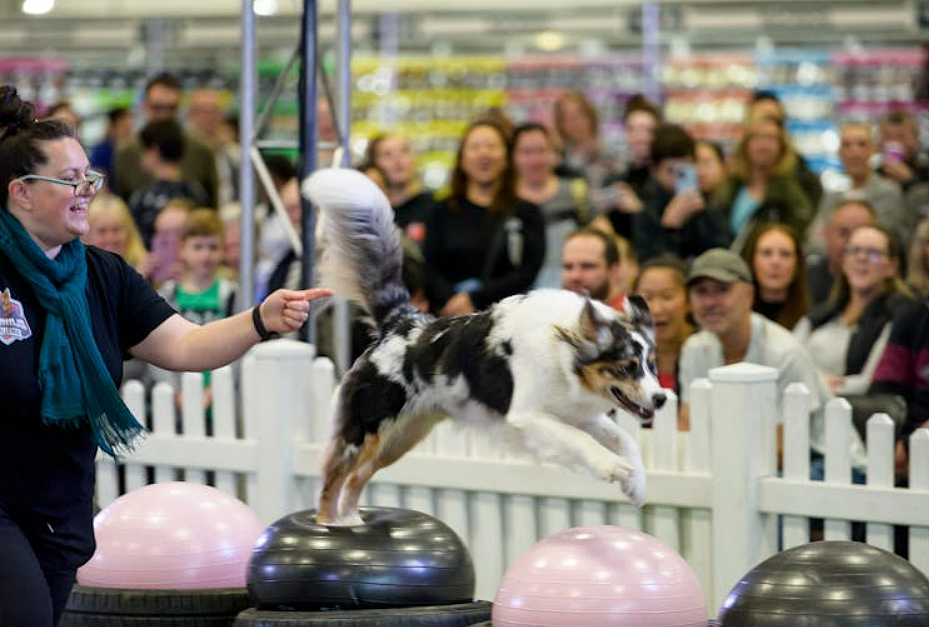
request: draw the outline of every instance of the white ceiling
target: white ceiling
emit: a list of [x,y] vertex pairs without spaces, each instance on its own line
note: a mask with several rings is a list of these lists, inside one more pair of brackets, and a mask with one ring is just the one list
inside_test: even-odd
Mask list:
[[[241,15],[244,0],[160,0],[153,2],[147,0],[56,0],[52,16],[111,17],[139,17],[226,16]],[[529,10],[566,9],[569,5],[563,0],[470,0],[460,3],[453,3],[448,0],[349,0],[353,13],[369,13],[412,12],[452,10],[456,11]],[[642,5],[639,0],[584,0],[571,3],[571,8],[586,7],[629,7]],[[303,11],[304,2],[296,0],[278,0],[279,14],[296,15]],[[843,0],[844,4],[855,3],[875,5],[899,6],[909,4],[911,0],[877,0]],[[320,13],[334,13],[337,0],[323,0],[318,4]],[[807,5],[812,4],[807,0],[779,0],[779,5]],[[713,3],[748,4],[743,0],[712,0]],[[702,4],[701,0],[694,0],[690,3],[683,3],[678,0],[676,4]],[[8,0],[15,5],[21,0]],[[765,0],[754,0],[755,5]],[[829,4],[829,0],[825,0],[822,4]]]
[[[105,15],[111,17],[143,17],[222,16],[241,15],[244,6],[241,0],[161,0],[154,2],[143,0],[55,0],[54,16],[80,16]],[[469,0],[466,6],[460,5],[455,7],[439,0],[352,0],[351,5],[353,13],[370,13],[432,11],[450,8],[473,10],[499,9],[564,8],[564,0]],[[304,3],[291,0],[278,0],[279,14],[296,15],[302,12]],[[587,6],[602,6],[633,5],[634,0],[588,0],[583,3]],[[336,8],[336,0],[325,0],[318,4],[320,13],[333,13]]]

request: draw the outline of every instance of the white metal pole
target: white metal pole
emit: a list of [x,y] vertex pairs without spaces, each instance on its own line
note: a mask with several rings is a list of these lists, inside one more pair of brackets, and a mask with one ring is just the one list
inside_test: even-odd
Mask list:
[[255,107],[256,73],[255,55],[256,45],[255,17],[251,0],[242,0],[242,36],[240,90],[240,138],[241,160],[239,173],[240,205],[241,209],[240,222],[240,255],[238,309],[244,310],[254,305],[255,224],[254,219],[255,190],[252,168],[252,148]]

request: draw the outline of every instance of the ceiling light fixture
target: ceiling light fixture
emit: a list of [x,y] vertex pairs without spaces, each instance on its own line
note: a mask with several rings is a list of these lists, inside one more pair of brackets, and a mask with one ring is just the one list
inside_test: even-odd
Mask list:
[[22,12],[29,15],[41,15],[49,13],[54,7],[54,0],[23,0],[22,5]]
[[554,52],[564,47],[566,43],[566,40],[563,34],[559,32],[550,30],[538,33],[535,38],[536,46],[544,52]]
[[269,16],[274,15],[278,12],[279,8],[277,0],[253,0],[253,9],[256,14],[260,16]]

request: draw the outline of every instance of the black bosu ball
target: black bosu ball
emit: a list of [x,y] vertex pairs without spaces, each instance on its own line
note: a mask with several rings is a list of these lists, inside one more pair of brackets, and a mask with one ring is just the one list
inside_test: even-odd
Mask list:
[[266,529],[252,551],[247,570],[247,585],[250,596],[259,609],[279,610],[358,609],[421,606],[466,603],[473,601],[475,581],[474,567],[469,552],[459,537],[447,525],[428,515],[413,510],[388,508],[359,508],[364,525],[339,527],[316,524],[314,510],[301,511],[281,518]]
[[718,624],[723,627],[926,627],[929,623],[929,579],[907,561],[882,549],[856,542],[825,541],[811,543],[787,550],[766,560],[747,573],[727,596],[719,613]]

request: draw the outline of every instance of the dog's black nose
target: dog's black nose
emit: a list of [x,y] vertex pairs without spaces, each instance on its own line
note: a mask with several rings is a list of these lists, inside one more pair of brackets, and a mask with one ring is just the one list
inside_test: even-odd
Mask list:
[[652,399],[655,409],[659,409],[663,406],[667,399],[666,394],[662,393],[657,393],[653,395]]

